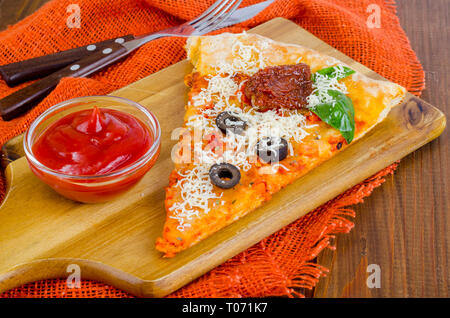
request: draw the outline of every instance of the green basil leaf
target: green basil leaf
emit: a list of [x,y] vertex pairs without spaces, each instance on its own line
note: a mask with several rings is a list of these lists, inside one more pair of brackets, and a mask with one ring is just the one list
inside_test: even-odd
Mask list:
[[[337,77],[337,80],[340,80],[355,73],[355,71],[346,66],[342,66],[343,72],[339,71],[337,71],[339,67],[334,66],[322,69],[316,72],[329,78],[333,78]],[[314,73],[311,80],[315,81],[315,74]]]
[[355,115],[353,103],[351,99],[347,96],[339,91],[333,90],[328,90],[328,94],[334,98],[334,103],[325,103],[315,106],[312,110],[320,119],[330,125],[334,128],[340,131],[341,134],[347,142],[348,144],[353,140],[355,131],[355,121],[354,117]]

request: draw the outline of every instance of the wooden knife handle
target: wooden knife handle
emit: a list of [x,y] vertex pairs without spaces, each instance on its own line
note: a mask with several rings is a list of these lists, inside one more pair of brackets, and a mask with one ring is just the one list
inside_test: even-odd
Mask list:
[[84,77],[112,63],[127,54],[127,50],[124,46],[114,43],[103,50],[88,56],[67,66],[61,70],[50,75],[0,100],[0,114],[4,121],[8,121],[15,118],[31,109],[53,90],[59,82],[62,77]]
[[94,53],[102,50],[114,43],[122,43],[134,39],[132,34],[112,39],[84,46],[55,53],[18,62],[0,66],[0,75],[10,87],[31,80],[44,77],[66,66],[90,55]]

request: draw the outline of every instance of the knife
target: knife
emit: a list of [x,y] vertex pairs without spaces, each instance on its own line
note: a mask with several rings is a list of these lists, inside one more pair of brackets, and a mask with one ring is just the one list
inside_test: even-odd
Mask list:
[[[8,86],[15,86],[21,83],[31,80],[44,77],[50,74],[94,53],[101,51],[115,43],[122,44],[137,38],[131,34],[91,44],[81,47],[71,49],[47,55],[0,66],[0,76],[4,79]],[[271,4],[275,0],[268,0],[236,10],[230,17],[214,28],[216,30],[243,22],[252,18]]]

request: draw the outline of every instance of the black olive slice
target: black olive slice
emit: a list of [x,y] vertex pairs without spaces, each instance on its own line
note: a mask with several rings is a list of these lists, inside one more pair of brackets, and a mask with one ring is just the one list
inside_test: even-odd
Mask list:
[[222,131],[222,133],[226,134],[227,130],[239,135],[243,134],[243,133],[247,127],[247,125],[245,121],[241,119],[237,116],[230,113],[231,112],[224,111],[226,112],[221,112],[216,118],[216,124],[218,128]]
[[235,166],[231,164],[225,163],[215,164],[210,168],[209,173],[210,178],[212,183],[218,187],[225,189],[228,189],[233,187],[240,182],[241,175],[239,169]]
[[283,160],[287,157],[288,151],[288,145],[287,141],[283,138],[279,137],[265,137],[256,143],[256,148],[257,154],[262,161],[266,163],[276,163]]

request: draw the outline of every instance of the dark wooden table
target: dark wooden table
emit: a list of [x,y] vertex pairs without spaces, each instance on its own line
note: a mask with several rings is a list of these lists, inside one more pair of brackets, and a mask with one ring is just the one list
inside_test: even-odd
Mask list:
[[[364,203],[355,206],[357,214],[354,228],[350,234],[339,235],[335,241],[336,251],[326,250],[318,257],[318,262],[331,269],[327,277],[322,279],[311,295],[315,297],[449,297],[450,281],[449,259],[450,245],[450,150],[449,145],[450,137],[448,127],[441,137],[403,159],[394,176],[388,177],[386,183],[375,191]],[[450,106],[448,93],[450,73],[449,43],[450,37],[450,0],[397,0],[399,18],[426,72],[427,87],[423,94],[422,98],[441,109],[449,119],[450,113]],[[36,10],[48,0],[0,0],[0,30],[22,19]],[[366,282],[369,275],[375,272],[367,272],[367,267],[372,264],[378,265],[380,272],[380,287],[368,288]]]

